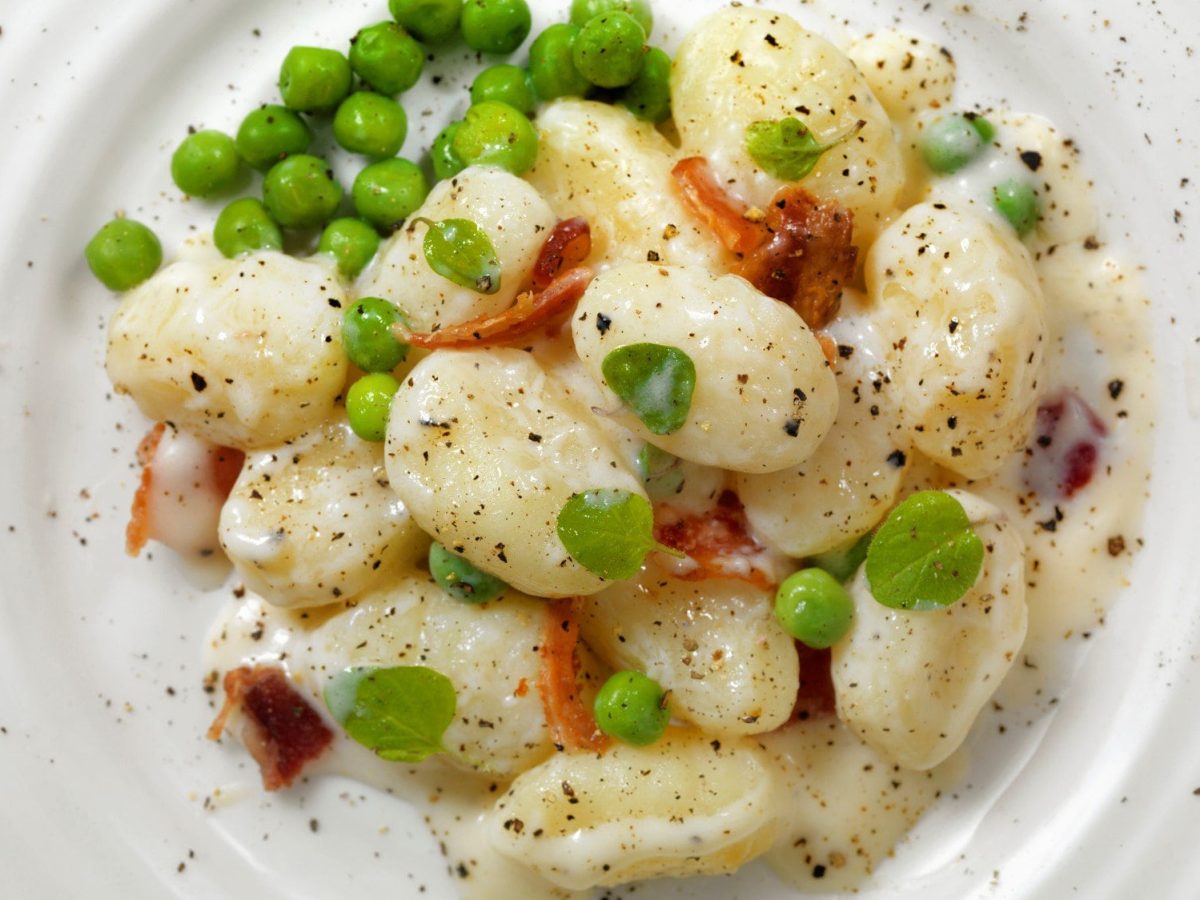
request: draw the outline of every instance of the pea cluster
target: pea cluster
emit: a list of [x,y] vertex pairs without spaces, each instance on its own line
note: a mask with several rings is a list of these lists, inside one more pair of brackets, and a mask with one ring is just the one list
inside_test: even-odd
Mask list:
[[[225,198],[246,186],[250,169],[263,173],[261,197],[235,198],[222,209],[213,228],[213,244],[229,259],[261,250],[283,250],[287,235],[322,229],[316,251],[333,256],[343,276],[354,279],[376,254],[381,237],[395,230],[422,204],[431,186],[419,164],[397,156],[408,134],[407,114],[396,98],[419,81],[429,47],[443,46],[459,37],[470,49],[487,54],[510,54],[530,35],[532,19],[527,0],[388,0],[392,19],[363,27],[351,40],[347,53],[325,47],[295,46],[284,57],[277,82],[281,103],[264,105],[246,115],[233,137],[215,129],[192,132],[177,148],[171,159],[171,177],[183,193],[203,199]],[[564,96],[591,96],[622,104],[643,120],[658,123],[670,116],[669,56],[646,43],[654,21],[647,0],[573,0],[569,22],[551,25],[532,41],[527,68],[503,62],[484,69],[470,86],[471,105],[464,118],[447,126],[432,143],[430,164],[436,179],[446,179],[474,163],[498,166],[520,175],[537,161],[538,135],[530,120],[538,102]],[[93,273],[111,290],[127,290],[151,276],[162,262],[161,246],[149,227],[121,218],[101,228],[84,252]],[[309,153],[315,126],[327,124],[337,145],[368,160],[352,182],[348,201],[328,162]],[[350,204],[354,214],[337,217]]]

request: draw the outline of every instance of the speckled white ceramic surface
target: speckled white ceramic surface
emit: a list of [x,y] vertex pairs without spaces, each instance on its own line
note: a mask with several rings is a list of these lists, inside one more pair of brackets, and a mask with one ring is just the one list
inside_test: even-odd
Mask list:
[[[132,451],[145,425],[125,399],[111,397],[102,370],[103,330],[114,301],[88,274],[80,251],[94,229],[119,209],[154,225],[168,251],[191,233],[210,230],[216,207],[182,200],[168,178],[169,155],[190,124],[232,130],[251,106],[272,99],[278,62],[292,43],[342,45],[360,25],[386,17],[384,0],[43,0],[0,0],[0,294],[6,326],[0,332],[0,592],[0,894],[7,897],[254,898],[454,897],[455,883],[418,815],[393,799],[344,781],[322,780],[287,793],[264,796],[242,751],[203,740],[214,702],[202,689],[199,642],[215,611],[163,552],[132,561],[122,553],[124,519],[136,478]],[[939,803],[860,896],[878,898],[1188,898],[1200,896],[1200,662],[1200,507],[1195,466],[1200,455],[1200,250],[1193,222],[1200,210],[1200,7],[1191,0],[974,0],[841,0],[832,15],[817,4],[783,0],[777,6],[834,35],[898,24],[946,43],[959,61],[959,98],[1044,114],[1079,142],[1106,216],[1102,236],[1145,264],[1145,287],[1154,300],[1161,401],[1146,539],[1128,590],[1111,612],[1072,683],[1024,728],[977,736],[976,765],[960,791]],[[406,101],[411,124],[404,155],[422,154],[444,121],[464,111],[475,60],[462,50],[444,53]],[[792,894],[765,867],[752,866],[736,878],[667,882],[613,893],[622,897],[784,898]],[[658,2],[658,39],[672,46],[710,0]],[[565,16],[565,4],[538,2],[535,29]]]

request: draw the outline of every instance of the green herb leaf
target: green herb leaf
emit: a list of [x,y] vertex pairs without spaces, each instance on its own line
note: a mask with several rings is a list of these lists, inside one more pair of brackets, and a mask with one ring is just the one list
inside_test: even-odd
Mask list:
[[501,282],[500,264],[497,253],[489,237],[476,223],[467,219],[451,218],[435,222],[424,218],[417,218],[413,221],[427,224],[427,229],[423,242],[424,255],[430,267],[440,275],[457,284],[484,294],[493,294],[500,290]]
[[682,487],[684,480],[684,475],[680,460],[671,454],[651,444],[645,444],[640,451],[636,460],[637,469],[650,497],[654,499],[663,499],[678,493]]
[[894,608],[920,610],[941,608],[956,602],[973,586],[981,570],[984,552],[982,541],[975,533],[960,502],[943,491],[923,491],[914,494],[893,509],[872,540],[866,555],[866,575],[873,595],[880,604]]
[[853,576],[866,557],[874,535],[869,532],[853,542],[825,552],[817,554],[809,559],[812,564],[824,570],[840,582],[845,582]]
[[638,343],[621,347],[607,354],[601,366],[603,376],[608,385],[633,411],[652,433],[662,435],[678,430],[686,421],[690,408],[696,380],[695,366],[689,356],[678,348],[652,343]]
[[798,181],[807,176],[815,166],[823,153],[841,143],[860,130],[866,124],[860,121],[849,131],[826,144],[820,144],[805,124],[794,117],[787,117],[777,120],[762,120],[754,122],[747,126],[744,139],[747,152],[759,167],[774,177],[787,181]]
[[588,570],[605,579],[618,580],[631,577],[638,572],[648,552],[658,546],[653,537],[653,511],[648,501],[639,495],[621,489],[595,489],[572,495],[557,517],[557,533],[569,554]]
[[414,763],[445,750],[442,741],[445,730],[453,720],[456,708],[456,694],[448,678],[434,670],[419,666],[350,668],[338,674],[325,688],[324,697],[327,708],[355,741],[372,750],[385,760]]

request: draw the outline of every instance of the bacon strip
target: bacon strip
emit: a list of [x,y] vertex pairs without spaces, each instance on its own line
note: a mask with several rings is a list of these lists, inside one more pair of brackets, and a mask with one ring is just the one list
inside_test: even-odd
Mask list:
[[736,578],[769,590],[775,587],[767,552],[750,534],[743,506],[735,493],[727,490],[721,494],[715,508],[700,514],[682,514],[665,504],[656,505],[654,536],[659,543],[683,552],[697,564],[697,570],[678,576],[686,580],[700,580],[708,578]]
[[688,209],[707,224],[716,237],[741,259],[732,270],[752,283],[758,290],[793,307],[813,330],[825,326],[836,314],[843,287],[853,278],[858,253],[852,242],[853,214],[835,201],[821,200],[797,185],[785,185],[775,195],[765,213],[758,214],[726,191],[719,183],[704,157],[690,157],[678,162],[671,172]]
[[560,747],[568,749],[583,749],[601,753],[608,747],[609,740],[599,729],[592,713],[583,702],[579,692],[577,677],[579,666],[576,650],[578,639],[578,625],[574,617],[572,599],[555,600],[547,604],[548,613],[540,649],[542,663],[537,682],[537,686],[553,742]]
[[691,212],[703,220],[727,249],[738,254],[745,254],[760,245],[765,237],[761,223],[747,218],[748,207],[725,191],[719,183],[708,162],[704,157],[689,157],[679,161],[672,170],[672,175],[686,205]]
[[800,676],[797,700],[791,718],[802,720],[832,716],[836,713],[836,699],[831,670],[831,653],[829,649],[819,650],[811,648],[797,641],[796,646],[800,664]]
[[532,285],[534,291],[542,291],[549,287],[562,271],[581,265],[591,253],[590,226],[584,217],[575,217],[557,222],[543,244],[533,270]]
[[206,734],[210,740],[218,740],[222,735],[233,712],[240,709],[244,716],[243,743],[259,765],[264,788],[273,791],[290,786],[309,763],[319,757],[331,744],[334,734],[311,704],[295,689],[282,669],[277,666],[259,664],[253,667],[243,666],[228,672],[224,679],[225,703]]
[[450,349],[491,346],[509,341],[542,327],[575,306],[585,291],[593,276],[592,271],[585,267],[575,267],[563,272],[545,290],[538,292],[524,292],[518,295],[513,305],[500,313],[481,317],[431,332],[411,332],[401,322],[393,326],[397,339],[411,345],[428,349]]

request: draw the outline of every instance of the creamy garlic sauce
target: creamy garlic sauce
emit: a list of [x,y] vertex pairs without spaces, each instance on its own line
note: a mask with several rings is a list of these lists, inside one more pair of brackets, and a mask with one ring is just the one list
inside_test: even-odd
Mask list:
[[[1046,299],[1050,338],[1042,393],[1043,402],[1071,391],[1093,411],[1106,433],[1098,438],[1095,478],[1070,498],[1049,497],[1038,428],[1028,448],[991,479],[969,483],[912,452],[902,491],[963,486],[1002,509],[1025,541],[1029,630],[1021,656],[994,699],[997,707],[1018,709],[1028,719],[1062,690],[1092,631],[1103,624],[1106,609],[1127,582],[1130,560],[1140,545],[1140,517],[1148,488],[1155,387],[1145,300],[1133,269],[1094,237],[1098,224],[1086,181],[1074,167],[1074,148],[1037,117],[988,113],[998,128],[995,150],[954,177],[908,184],[906,196],[968,205],[990,216],[989,188],[1000,178],[1035,178],[1045,203],[1046,225],[1028,242]],[[927,809],[964,778],[971,765],[967,748],[927,772],[906,771],[889,763],[834,718],[792,723],[757,740],[777,765],[774,807],[779,833],[766,859],[782,877],[803,890],[850,890],[862,885]],[[421,806],[466,897],[478,900],[519,896],[534,900],[583,896],[554,886],[493,849],[486,832],[493,805],[507,784],[431,759],[418,766],[384,763],[337,730],[333,749],[310,771],[353,777]],[[222,672],[250,662],[281,661],[322,712],[319,676],[347,666],[346,655],[312,639],[313,631],[344,607],[291,611],[278,609],[239,588],[222,611],[206,644],[206,666]],[[568,339],[536,346],[537,363],[565,385],[572,400],[599,413],[596,388],[582,379]],[[695,467],[677,502],[687,511],[704,509],[727,483],[721,470]],[[892,77],[913,45],[882,32],[865,48],[885,62],[876,70]],[[600,424],[631,466],[641,445],[620,429],[608,429],[601,413]],[[915,107],[897,122],[910,151],[926,117]],[[924,43],[921,58],[940,69],[935,100],[947,90],[944,60]],[[200,451],[184,444],[173,477],[185,480]],[[199,519],[176,526],[181,543],[196,545]],[[1086,436],[1091,418],[1076,410],[1076,428]],[[888,86],[895,104],[919,96]],[[1033,149],[1042,157],[1037,167],[1020,155]],[[204,517],[215,533],[215,511],[204,508]]]

